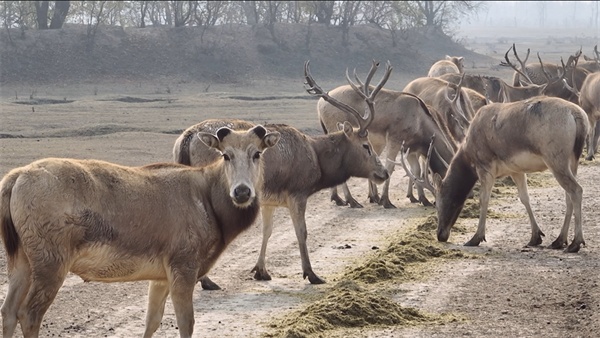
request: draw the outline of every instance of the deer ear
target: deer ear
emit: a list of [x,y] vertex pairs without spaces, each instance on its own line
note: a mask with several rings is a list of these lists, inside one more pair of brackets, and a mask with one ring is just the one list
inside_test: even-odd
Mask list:
[[450,60],[451,60],[452,57],[448,55],[447,56],[446,54],[445,59]]
[[465,61],[464,60],[464,57],[458,57],[458,61],[461,62]]
[[271,132],[266,134],[263,138],[262,147],[263,150],[267,148],[271,147],[277,144],[280,139],[281,135],[279,132]]
[[206,145],[210,148],[213,148],[218,149],[220,142],[216,135],[209,133],[201,132],[197,132],[197,137]]
[[343,130],[346,135],[346,136],[351,137],[354,131],[354,130],[350,122],[346,121],[345,121],[343,125]]
[[232,132],[232,130],[226,127],[222,127],[217,130],[216,135],[217,136],[219,141],[223,141],[224,138]]
[[267,133],[266,129],[261,125],[258,125],[256,126],[249,131],[251,131],[255,133],[259,138],[263,139]]

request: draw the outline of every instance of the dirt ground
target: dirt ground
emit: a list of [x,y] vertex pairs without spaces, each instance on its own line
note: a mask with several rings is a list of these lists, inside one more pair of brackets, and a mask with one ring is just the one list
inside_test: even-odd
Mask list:
[[[314,334],[325,337],[597,337],[600,332],[600,225],[600,188],[595,184],[600,178],[598,162],[587,162],[580,166],[578,177],[584,189],[583,222],[586,245],[577,255],[543,248],[523,248],[530,236],[528,218],[514,188],[504,188],[492,197],[491,208],[501,217],[488,219],[486,241],[474,249],[461,246],[475,231],[477,218],[460,218],[459,223],[467,231],[453,232],[445,248],[476,254],[476,258],[434,259],[424,264],[415,278],[389,280],[373,284],[360,284],[368,291],[382,294],[403,306],[434,314],[451,314],[461,319],[433,324],[341,328]],[[172,144],[184,128],[208,118],[240,118],[259,123],[287,123],[311,135],[320,135],[315,109],[316,102],[303,92],[301,80],[271,79],[241,86],[213,85],[208,93],[202,83],[150,82],[118,82],[72,86],[1,87],[0,154],[0,176],[12,169],[45,157],[93,158],[134,166],[171,160]],[[272,320],[302,309],[330,292],[348,268],[359,265],[376,252],[389,246],[391,236],[423,218],[436,213],[434,209],[411,204],[405,198],[407,179],[399,169],[392,176],[390,197],[398,209],[388,210],[367,203],[365,179],[350,179],[349,186],[357,200],[365,205],[364,209],[339,208],[329,201],[329,191],[321,191],[310,198],[307,210],[308,243],[313,270],[328,283],[315,286],[303,280],[297,243],[287,209],[279,209],[275,215],[275,227],[267,253],[267,265],[273,281],[254,281],[250,272],[258,257],[262,233],[260,220],[233,242],[209,274],[224,289],[220,291],[203,291],[198,284],[194,295],[195,337],[259,337],[273,333]],[[69,275],[44,320],[41,337],[121,337],[142,336],[144,328],[147,283],[85,283],[76,275]],[[545,245],[558,236],[565,210],[564,193],[549,173],[533,174],[538,183],[530,186],[532,208],[545,235]],[[179,337],[173,309],[169,301],[157,337]],[[8,288],[4,250],[0,255],[0,299]],[[386,87],[399,90],[411,79],[395,72]],[[320,83],[325,90],[341,85],[342,81]],[[53,99],[64,102],[47,105],[40,99]],[[497,72],[489,69],[471,69],[486,74]],[[27,97],[34,90],[38,101],[33,102]],[[131,98],[145,99],[151,102],[132,102]]]

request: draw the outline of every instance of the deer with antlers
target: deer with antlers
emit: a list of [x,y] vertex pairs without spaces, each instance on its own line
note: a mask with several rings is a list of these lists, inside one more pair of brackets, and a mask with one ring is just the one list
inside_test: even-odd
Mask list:
[[[525,86],[512,86],[499,77],[465,74],[462,84],[463,88],[469,88],[484,96],[487,94],[492,102],[513,102],[527,99],[535,96],[544,95],[547,84],[540,85],[534,84],[529,84]],[[459,74],[452,74],[448,73],[438,77],[441,79],[456,84],[460,82],[463,77]],[[475,110],[479,110],[476,104],[472,99],[472,104]],[[469,95],[470,98],[474,95]]]
[[[547,85],[543,93],[548,96],[558,97],[578,104],[578,98],[565,85],[564,78],[569,86],[581,88],[582,83],[590,72],[583,68],[579,67],[573,66],[581,54],[581,50],[577,51],[574,55],[570,56],[566,64],[566,66],[561,58],[562,66],[549,63],[543,62],[538,52],[539,63],[534,63],[526,64],[530,54],[530,49],[527,50],[525,60],[521,60],[517,52],[515,44],[513,44],[505,54],[505,60],[499,65],[511,67],[515,72],[513,76],[513,86],[519,86],[535,84],[542,85]],[[520,68],[515,66],[508,58],[508,54],[512,48],[516,60],[520,63]]]
[[[593,160],[597,148],[598,140],[600,136],[599,128],[600,126],[597,122],[600,117],[600,72],[588,74],[581,87],[581,91],[578,90],[576,86],[571,87],[565,79],[563,79],[565,87],[571,91],[578,99],[579,105],[583,108],[587,115],[590,123],[591,129],[588,137],[587,146],[588,153],[585,160]],[[574,60],[574,67],[578,66],[577,65],[578,60]],[[573,79],[572,84],[577,82]]]
[[[320,284],[326,282],[313,272],[308,253],[305,215],[308,198],[320,190],[341,184],[351,177],[367,178],[379,185],[389,178],[388,172],[380,161],[369,140],[367,129],[376,119],[375,99],[390,76],[392,68],[388,61],[385,73],[380,82],[374,87],[368,86],[380,63],[373,62],[365,84],[366,88],[359,89],[347,76],[348,81],[362,101],[361,108],[367,107],[364,113],[330,95],[318,86],[310,73],[309,65],[306,61],[304,69],[306,89],[308,93],[319,97],[352,116],[358,127],[354,129],[350,122],[344,121],[338,125],[336,131],[320,137],[313,137],[303,134],[293,127],[281,124],[268,124],[264,127],[271,131],[277,131],[281,136],[277,146],[270,149],[263,154],[265,164],[261,200],[261,212],[263,223],[263,240],[258,260],[253,270],[255,280],[270,280],[271,278],[266,268],[266,252],[268,241],[272,233],[274,212],[277,207],[286,207],[289,211],[298,241],[302,263],[303,277],[308,277],[311,284]],[[229,120],[208,120],[192,126],[182,133],[174,145],[174,159],[183,164],[194,166],[201,166],[209,164],[221,155],[193,140],[199,132],[224,125],[238,126],[245,129],[248,124]],[[213,282],[205,275],[200,279],[204,289],[219,289],[218,285]]]
[[[439,135],[448,135],[448,131],[442,131],[434,118],[437,114],[432,107],[427,105],[416,95],[408,93],[390,90],[383,88],[373,103],[377,106],[377,114],[369,128],[369,138],[376,153],[381,154],[386,149],[385,157],[395,159],[403,141],[411,144],[411,151],[408,161],[415,172],[420,172],[419,158],[424,157],[427,151],[430,136],[435,133]],[[317,104],[318,114],[323,130],[326,134],[336,130],[339,123],[345,121],[349,121],[356,126],[357,121],[354,115],[345,110],[340,109],[325,99],[321,99]],[[441,137],[433,144],[439,156],[431,160],[431,170],[444,176],[446,171],[444,162],[448,162],[452,158],[455,147],[449,139]],[[365,105],[359,93],[349,85],[344,85],[336,88],[329,92],[330,97],[343,102],[357,110]],[[386,208],[395,208],[389,197],[389,178],[383,185],[381,196],[379,196],[376,185],[369,181],[369,202],[380,204]],[[349,205],[353,208],[363,207],[352,195],[345,182],[342,186],[345,200],[341,198],[336,187],[331,189],[331,200],[336,202],[338,206]],[[417,186],[417,199],[413,194],[413,185],[410,181],[406,195],[412,203],[421,203],[427,206],[432,205],[425,195],[421,187]],[[394,165],[386,165],[391,177]],[[358,88],[364,90],[368,84],[359,83]]]
[[455,223],[463,207],[468,194],[479,178],[481,184],[480,203],[480,216],[476,234],[464,245],[476,246],[485,240],[485,227],[488,204],[495,179],[504,176],[511,176],[517,187],[520,199],[528,213],[532,234],[528,246],[536,246],[541,244],[544,235],[538,225],[531,208],[528,197],[526,174],[549,169],[566,193],[566,213],[562,229],[558,237],[549,247],[556,249],[560,249],[567,245],[569,225],[573,214],[575,219],[575,232],[573,240],[565,251],[577,252],[584,243],[582,227],[582,188],[576,180],[576,176],[579,160],[589,128],[589,123],[585,113],[578,105],[558,98],[541,96],[526,100],[510,103],[494,103],[484,106],[472,121],[465,140],[452,160],[444,178],[434,174],[432,182],[426,174],[425,179],[417,178],[407,167],[402,156],[401,163],[409,176],[418,183],[435,193],[438,218],[437,237],[439,241],[447,242],[452,227]]

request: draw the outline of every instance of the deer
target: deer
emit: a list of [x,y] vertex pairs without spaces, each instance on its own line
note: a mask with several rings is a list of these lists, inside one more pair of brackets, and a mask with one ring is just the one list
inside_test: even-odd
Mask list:
[[[309,62],[305,62],[304,73],[306,89],[308,93],[326,100],[354,117],[359,126],[355,129],[348,120],[339,124],[339,130],[319,137],[311,137],[290,126],[282,124],[266,124],[265,128],[279,132],[281,136],[278,145],[265,152],[264,184],[262,188],[261,205],[261,212],[263,224],[263,235],[261,248],[258,260],[252,271],[256,280],[272,280],[266,268],[266,253],[267,245],[273,229],[273,214],[277,207],[288,207],[299,245],[304,280],[308,277],[311,284],[322,284],[326,282],[315,274],[310,263],[307,245],[307,233],[305,215],[308,198],[320,190],[341,184],[351,177],[367,178],[379,184],[390,178],[388,172],[374,151],[368,137],[368,129],[377,115],[374,101],[391,74],[392,68],[388,61],[384,75],[378,84],[372,89],[368,85],[379,65],[374,60],[363,88],[359,89],[347,76],[348,81],[362,99],[362,109],[367,106],[364,114],[346,103],[331,96],[318,85],[310,73]],[[186,140],[179,140],[175,142],[174,160],[190,159],[183,164],[192,166],[205,165],[210,159],[209,149],[197,142],[193,143]],[[207,123],[202,122],[188,128],[180,137],[185,139],[187,135],[192,135],[207,128]],[[217,285],[206,275],[201,281],[203,285],[213,286]]]
[[[527,246],[537,246],[542,244],[543,233],[537,223],[529,202],[526,173],[550,170],[566,194],[566,212],[562,229],[558,237],[549,247],[555,249],[563,249],[568,243],[568,234],[571,218],[574,214],[575,224],[574,237],[570,245],[566,248],[566,252],[578,252],[582,244],[585,245],[582,228],[582,187],[576,180],[577,169],[589,128],[589,124],[586,114],[580,106],[556,97],[539,96],[527,100],[508,103],[492,103],[482,108],[472,121],[466,137],[450,163],[447,174],[444,178],[434,174],[432,180],[426,175],[422,180],[409,171],[402,155],[401,163],[408,175],[417,183],[434,192],[438,219],[437,239],[442,242],[447,242],[452,228],[460,214],[468,194],[479,179],[481,185],[480,200],[480,215],[477,231],[464,246],[478,246],[485,238],[485,229],[487,210],[495,178],[510,176],[516,184],[520,200],[526,208],[532,232],[531,238]],[[432,156],[430,152],[427,161]]]
[[[414,80],[407,84],[403,91],[419,96],[425,103],[432,106],[436,111],[440,113],[441,124],[446,124],[455,142],[460,143],[464,138],[469,125],[476,112],[472,105],[467,91],[462,88],[462,82],[456,85],[438,78],[426,77],[422,77]],[[473,91],[472,94],[481,95]],[[485,103],[485,97],[482,97]],[[454,90],[454,93],[449,93]]]
[[462,74],[464,67],[463,62],[464,64],[464,57],[449,56],[446,54],[445,59],[435,62],[431,67],[428,73],[427,77],[437,77],[449,73],[453,73]]
[[45,158],[11,171],[0,181],[0,231],[8,262],[8,292],[2,306],[3,337],[12,337],[19,323],[24,337],[37,337],[44,315],[70,271],[85,280],[111,283],[149,280],[149,296],[144,337],[151,337],[160,325],[168,295],[172,300],[180,337],[192,337],[194,323],[193,292],[198,278],[206,274],[230,242],[253,223],[259,212],[259,197],[263,179],[262,173],[265,162],[261,154],[278,143],[280,133],[257,126],[249,130],[241,132],[222,127],[214,133],[198,133],[197,137],[207,146],[222,153],[222,158],[207,167],[194,168],[173,163],[157,163],[134,168],[97,160],[82,160],[63,158]]
[[[463,87],[472,89],[485,96],[487,90],[487,94],[492,102],[513,102],[530,98],[535,96],[544,95],[547,84],[538,85],[536,84],[529,84],[525,86],[520,86],[516,87],[509,84],[499,77],[466,74],[463,81]],[[439,78],[452,83],[458,84],[461,78],[461,74],[449,74],[451,73],[440,76]],[[476,112],[478,108],[472,101],[472,103]]]
[[598,52],[598,48],[597,44],[594,48],[594,57],[590,58],[584,55],[584,60],[579,62],[579,67],[583,68],[587,70],[592,73],[596,72],[600,72],[600,53]]
[[[448,135],[448,131],[442,131],[433,116],[437,114],[432,107],[427,105],[416,95],[409,93],[391,90],[383,88],[374,101],[378,112],[369,128],[369,139],[376,154],[381,155],[386,150],[385,157],[395,159],[403,141],[410,143],[413,151],[408,158],[414,171],[420,173],[419,158],[425,156],[431,135],[435,133],[439,135]],[[324,99],[320,99],[317,104],[318,117],[325,135],[335,131],[339,122],[348,121],[356,127],[358,122],[354,115],[340,109]],[[431,170],[443,176],[447,172],[443,162],[449,162],[453,155],[454,150],[452,141],[447,138],[439,138],[434,146],[440,157],[436,157],[431,163]],[[364,106],[361,96],[349,85],[343,85],[328,92],[330,96],[351,106],[357,110]],[[397,208],[389,199],[389,190],[390,178],[383,185],[381,196],[378,195],[377,187],[373,182],[369,182],[369,191],[368,196],[369,202],[381,205],[385,208]],[[339,197],[337,187],[331,188],[331,200],[338,206],[344,206],[348,205],[352,208],[360,208],[364,207],[352,195],[346,183],[342,183],[344,198]],[[432,206],[421,187],[417,186],[418,199],[413,196],[413,184],[409,181],[406,197],[413,203],[420,203],[426,206]],[[395,166],[386,164],[387,169],[391,177]],[[358,88],[365,88],[363,84]]]
[[[539,53],[537,54],[539,63],[526,64],[530,54],[530,49],[527,50],[525,60],[521,60],[517,52],[515,44],[513,44],[505,54],[505,61],[501,62],[500,66],[508,66],[515,70],[513,77],[513,86],[518,86],[534,84],[542,85],[546,83],[547,87],[543,90],[545,95],[550,96],[559,97],[577,104],[579,99],[564,85],[563,79],[567,79],[567,81],[575,81],[575,83],[568,84],[572,87],[575,86],[580,88],[585,78],[589,73],[586,69],[572,66],[575,60],[579,58],[581,54],[581,50],[577,51],[574,55],[570,56],[566,64],[561,60],[562,66],[558,66],[550,63],[546,63],[542,61]],[[512,48],[516,60],[520,63],[521,68],[517,68],[508,58],[508,54]]]
[[[600,136],[599,128],[600,124],[596,123],[600,117],[600,96],[598,95],[600,92],[600,72],[588,74],[581,87],[581,91],[577,90],[577,86],[571,87],[565,79],[563,79],[565,87],[573,93],[578,98],[579,104],[586,113],[591,127],[587,143],[587,147],[588,153],[586,157],[586,160],[590,161],[594,159],[595,153],[597,148],[598,140]],[[574,65],[577,66],[577,60],[575,60]],[[577,83],[574,79],[571,83]]]

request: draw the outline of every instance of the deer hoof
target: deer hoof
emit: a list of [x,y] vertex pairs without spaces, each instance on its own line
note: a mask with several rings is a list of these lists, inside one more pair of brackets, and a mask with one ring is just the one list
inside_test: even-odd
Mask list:
[[542,239],[543,236],[545,236],[542,232],[538,232],[533,234],[528,244],[527,243],[527,247],[533,247],[541,245],[543,240]]
[[428,206],[433,206],[433,205],[428,199],[424,198],[421,202],[423,206],[430,207]]
[[363,206],[354,199],[353,198],[348,201],[348,202],[351,208],[363,208]]
[[481,239],[475,236],[473,238],[464,244],[464,246],[478,246],[481,242],[482,240],[485,241],[485,238],[483,238]]
[[588,161],[593,161],[595,157],[593,155],[592,156],[588,156],[584,159]]
[[409,199],[411,203],[420,203],[420,201],[413,196],[407,196]]
[[335,202],[337,206],[345,206],[349,204],[347,202],[342,200],[339,196],[336,195],[331,197],[331,201],[333,201]]
[[389,198],[385,197],[387,198],[382,198],[380,203],[379,204],[383,206],[386,209],[396,209],[397,207],[390,202]]
[[562,249],[567,245],[567,241],[566,240],[562,240],[560,237],[558,238],[548,246],[548,248],[553,249]]
[[[576,253],[580,250],[580,246],[582,243],[574,241],[567,247],[566,252],[571,253]],[[583,244],[585,244],[584,242]]]
[[381,204],[380,203],[381,200],[379,196],[369,196],[369,203]]
[[270,280],[272,279],[270,275],[268,273],[265,268],[260,268],[257,266],[255,266],[251,272],[255,272],[254,279],[257,280]]
[[312,272],[304,272],[303,277],[305,280],[307,276],[311,284],[315,285],[320,284],[325,284],[326,282],[311,271]]
[[221,287],[212,281],[206,276],[205,276],[200,279],[202,289],[205,290],[221,290]]

